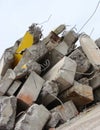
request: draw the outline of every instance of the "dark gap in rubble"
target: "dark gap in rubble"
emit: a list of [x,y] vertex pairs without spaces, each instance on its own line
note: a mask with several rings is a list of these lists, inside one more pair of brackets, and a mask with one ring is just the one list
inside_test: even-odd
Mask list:
[[17,111],[16,115],[18,115],[20,112],[25,111],[29,108],[29,106],[19,99],[17,99]]

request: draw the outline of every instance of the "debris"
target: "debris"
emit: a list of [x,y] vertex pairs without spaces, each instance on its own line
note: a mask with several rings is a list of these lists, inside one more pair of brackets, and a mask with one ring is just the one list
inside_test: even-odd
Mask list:
[[[81,127],[85,129],[91,130],[92,128],[96,128],[96,121],[98,118],[97,125],[98,126],[99,118],[95,117],[92,119],[91,115],[88,121],[86,116],[89,111],[93,111],[89,109],[94,109],[94,107],[99,107],[98,102],[100,102],[100,47],[100,38],[94,42],[91,37],[86,34],[79,34],[79,32],[75,32],[73,28],[66,31],[66,25],[62,24],[48,34],[46,37],[42,38],[42,28],[37,24],[35,23],[30,26],[28,30],[22,38],[18,39],[12,47],[6,49],[0,60],[0,130],[62,130],[69,129],[67,130],[81,129]],[[81,43],[77,46],[77,40]],[[86,124],[85,128],[82,124]],[[98,109],[97,111],[94,114],[98,113]],[[80,117],[83,115],[82,119]]]
[[32,105],[33,101],[34,103],[38,97],[39,94],[42,88],[44,81],[41,77],[34,72],[31,72],[31,73],[26,81],[19,92],[17,96],[17,98],[21,100],[27,104],[30,105]]
[[68,88],[73,84],[74,80],[74,78],[76,70],[76,65],[77,67],[76,63],[77,62],[75,62],[71,59],[65,56],[65,57],[60,60],[53,68],[46,73],[43,77],[45,80],[51,80],[52,82],[52,80],[56,82],[61,84],[59,88],[60,92],[66,89],[67,88]]
[[50,116],[50,112],[42,105],[33,104],[28,110],[19,120],[16,124],[16,125],[14,130],[22,130],[20,129],[27,130],[42,130],[45,124],[48,120]]
[[17,101],[15,97],[11,96],[12,97],[0,96],[0,130],[12,130],[14,127],[16,112],[16,101]]

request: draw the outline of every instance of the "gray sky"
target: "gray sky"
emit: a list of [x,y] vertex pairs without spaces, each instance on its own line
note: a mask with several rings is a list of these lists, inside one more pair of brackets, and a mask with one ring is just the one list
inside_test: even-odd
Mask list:
[[[98,0],[0,0],[0,47],[0,58],[5,49],[13,45],[14,45],[15,41],[24,35],[30,25],[35,22],[36,23],[41,23],[46,20],[47,20],[50,15],[52,15],[50,19],[47,23],[42,24],[44,31],[44,36],[46,36],[51,30],[55,29],[58,25],[62,24],[71,25],[68,27],[72,28],[75,24],[78,31],[93,12],[97,6]],[[83,32],[87,32],[85,33],[90,34],[92,29],[94,28],[94,33],[93,31],[92,37],[94,40],[100,37],[100,5],[96,13],[91,20],[85,27],[82,31]]]

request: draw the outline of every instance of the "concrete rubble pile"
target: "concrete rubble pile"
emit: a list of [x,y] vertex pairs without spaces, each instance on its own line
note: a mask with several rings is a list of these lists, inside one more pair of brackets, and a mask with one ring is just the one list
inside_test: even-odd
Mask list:
[[[100,46],[100,38],[95,41],[88,35],[84,33],[79,34],[73,30],[75,29],[67,30],[65,25],[61,25],[54,30],[49,33],[49,35],[42,39],[42,32],[40,27],[36,24],[32,24],[27,32],[31,34],[34,39],[34,43],[29,47],[25,48],[20,52],[21,56],[20,60],[15,65],[15,55],[19,55],[16,51],[22,42],[24,38],[18,39],[12,47],[6,49],[0,60],[0,130],[66,130],[80,130],[78,129],[85,130],[83,129],[91,130],[94,126],[90,124],[93,122],[99,127],[100,113],[99,115],[98,121],[94,119],[89,118],[90,122],[87,119],[88,126],[81,123],[85,124],[85,118],[84,110],[87,114],[89,110],[91,117],[93,112],[95,113],[94,115],[99,112],[100,106],[99,102],[100,100]],[[77,41],[79,40],[80,44],[81,45],[77,46]],[[78,122],[82,119],[82,123]],[[74,122],[77,121],[77,124]]]

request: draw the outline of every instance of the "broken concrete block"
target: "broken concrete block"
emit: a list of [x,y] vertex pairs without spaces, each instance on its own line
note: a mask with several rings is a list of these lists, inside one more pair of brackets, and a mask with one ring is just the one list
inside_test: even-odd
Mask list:
[[84,52],[88,58],[90,62],[96,70],[100,69],[100,50],[93,40],[87,35],[85,34],[83,35],[81,35],[80,38],[80,43]]
[[12,94],[13,96],[18,89],[22,83],[21,81],[17,80],[15,81],[14,81],[12,85],[10,87],[6,93],[7,93],[7,95],[11,96]]
[[67,55],[69,47],[68,46],[63,40],[62,42],[58,44],[55,48],[55,49],[63,55]]
[[31,60],[28,61],[28,62],[23,65],[19,68],[19,66],[15,67],[14,71],[16,74],[16,79],[19,79],[25,77],[27,75],[28,75],[33,71],[39,74],[41,73],[41,67],[39,63],[38,65],[38,63]]
[[17,65],[14,69],[15,70],[16,70],[20,68],[25,64],[30,61],[35,61],[33,62],[38,61],[42,58],[43,58],[43,57],[48,51],[45,44],[41,42],[40,42],[36,44],[33,44],[30,48],[26,49],[23,55],[23,56]]
[[74,117],[78,114],[78,112],[75,106],[71,100],[66,102],[62,105],[64,106],[60,105],[52,109],[51,112],[57,111],[58,112],[59,112],[63,120],[65,121],[69,120]]
[[[46,57],[42,57],[44,58],[40,60],[39,63],[41,66],[41,72],[43,73],[40,73],[44,75],[48,70],[49,70],[59,61],[65,56],[63,55],[56,50],[54,49],[50,51],[44,56]],[[56,57],[56,58],[55,59],[55,57]]]
[[51,117],[48,123],[47,124],[48,127],[51,128],[55,128],[58,124],[58,122],[60,126],[60,122],[64,122],[63,123],[71,119],[77,115],[78,115],[78,112],[75,106],[72,101],[69,101],[65,103],[62,105],[64,106],[60,105],[51,110]]
[[17,101],[15,97],[11,96],[12,97],[0,96],[0,130],[12,130],[14,127],[15,120],[16,110],[16,103]]
[[55,96],[57,96],[59,92],[58,86],[57,83],[56,83],[52,81],[46,81],[43,85],[42,91],[41,92],[41,96],[42,104],[46,106],[51,103],[51,102],[55,100]]
[[0,73],[1,77],[4,76],[7,70],[7,69],[11,68],[12,64],[14,60],[14,58],[13,47],[9,47],[11,48],[7,48],[4,53],[0,60]]
[[65,43],[66,42],[69,47],[73,45],[71,44],[74,44],[78,39],[78,34],[73,30],[69,30],[71,31],[66,32],[68,31],[64,32],[63,36],[64,38]]
[[83,73],[87,71],[89,69],[90,65],[89,61],[82,51],[81,51],[78,49],[76,49],[76,50],[72,52],[69,56],[71,59],[75,60],[75,61],[77,64],[76,74],[76,78],[80,77],[81,75],[81,73]]
[[43,85],[44,81],[41,77],[34,72],[31,72],[31,73],[22,87],[17,96],[17,98],[21,100],[27,104],[29,105],[33,105],[31,104],[36,101],[41,90]]
[[97,105],[81,114],[70,121],[65,123],[59,127],[54,130],[99,130],[100,128],[100,104],[99,104]]
[[77,67],[76,62],[69,58],[65,56],[65,57],[60,60],[53,68],[46,73],[43,77],[45,80],[49,80],[54,81],[60,84],[63,84],[59,86],[59,90],[62,91],[70,87],[73,83],[76,70],[76,65]]
[[[100,73],[99,72],[95,72],[95,73],[91,78],[91,80],[89,80],[90,86],[94,89],[98,88],[100,85]],[[93,77],[93,78],[92,79],[92,77]]]
[[42,105],[33,104],[28,110],[26,113],[26,114],[23,115],[16,124],[15,129],[13,130],[22,130],[20,129],[27,130],[42,130],[44,126],[48,120],[50,116],[50,112]]
[[4,95],[9,88],[10,86],[13,82],[16,76],[13,70],[12,69],[8,69],[2,80],[0,80],[0,96]]
[[85,105],[93,101],[94,97],[93,96],[93,92],[91,87],[90,86],[81,84],[75,81],[74,86],[73,86],[66,91],[65,91],[60,95],[59,96],[60,99],[64,102],[70,100],[72,100],[77,107],[80,107]]

